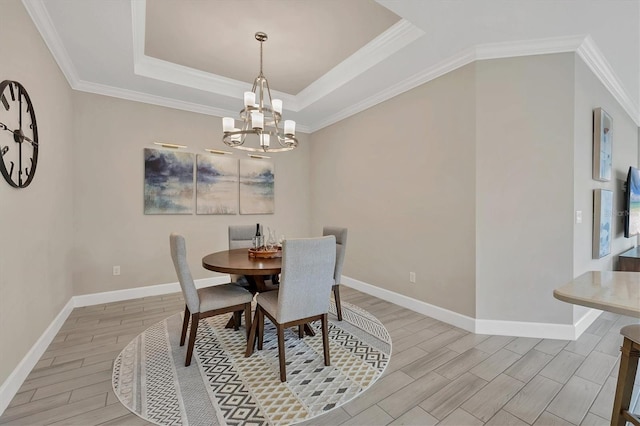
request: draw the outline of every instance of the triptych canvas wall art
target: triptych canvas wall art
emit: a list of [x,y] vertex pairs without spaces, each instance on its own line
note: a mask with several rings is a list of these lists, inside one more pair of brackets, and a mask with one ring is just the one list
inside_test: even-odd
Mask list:
[[272,162],[264,160],[236,159],[232,158],[145,148],[144,153],[144,214],[188,214],[217,215],[254,214],[273,214],[275,209],[275,170]]

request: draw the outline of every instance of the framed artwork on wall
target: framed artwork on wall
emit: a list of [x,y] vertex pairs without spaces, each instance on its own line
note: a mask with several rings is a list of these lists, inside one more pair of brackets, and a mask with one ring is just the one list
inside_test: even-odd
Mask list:
[[203,214],[233,215],[238,213],[238,160],[233,158],[228,158],[211,155],[202,155],[198,154],[196,164],[196,214]]
[[273,214],[275,202],[274,195],[274,183],[275,179],[274,166],[272,162],[264,160],[248,160],[240,159],[240,178],[239,182],[240,204],[240,214]]
[[611,250],[612,226],[613,218],[612,214],[613,210],[613,192],[609,190],[599,189],[594,189],[593,234],[593,258],[598,259],[606,256],[610,254]]
[[194,154],[187,153],[145,148],[144,153],[144,214],[193,214],[194,177]]
[[612,174],[612,118],[601,108],[595,108],[593,114],[593,179],[600,181],[610,181]]

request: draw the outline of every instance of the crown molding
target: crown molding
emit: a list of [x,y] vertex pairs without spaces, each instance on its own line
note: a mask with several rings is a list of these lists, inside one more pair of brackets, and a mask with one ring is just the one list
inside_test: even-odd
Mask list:
[[637,103],[635,103],[624,89],[619,79],[606,59],[593,40],[590,36],[586,36],[581,44],[576,50],[576,52],[612,95],[634,121],[636,125],[640,127],[640,109]]
[[314,132],[351,116],[385,101],[407,91],[450,72],[474,61],[475,57],[473,49],[465,49],[457,55],[451,57],[404,80],[399,82],[394,85],[379,92],[330,116],[323,120],[313,123],[310,127],[312,132]]
[[[239,111],[232,111],[191,102],[183,101],[145,93],[92,82],[80,81],[72,88],[75,90],[123,99],[138,102],[170,108],[218,117],[233,116],[237,115]],[[296,123],[296,130],[303,133],[310,133],[310,127]]]
[[223,117],[237,114],[237,111],[231,111],[190,102],[183,101],[126,89],[85,81],[79,81],[73,89],[85,92],[114,97],[139,102],[199,113],[202,114]]
[[384,32],[326,73],[297,94],[297,104],[300,109],[304,109],[353,79],[421,37],[426,33],[403,18]]
[[485,44],[466,49],[453,56],[394,85],[374,95],[348,107],[322,120],[313,123],[309,126],[312,133],[376,105],[470,63],[481,60],[549,54],[574,52],[581,57],[638,126],[640,126],[640,111],[628,95],[606,59],[589,36],[571,36],[573,37],[550,38],[522,41]]
[[[610,65],[589,35],[479,45],[462,51],[392,86],[318,121],[304,125],[297,123],[298,130],[305,133],[314,132],[376,105],[474,61],[479,60],[546,54],[574,52],[581,58],[638,126],[640,126],[640,107],[626,91]],[[43,0],[21,0],[24,6],[72,89],[214,116],[233,116],[238,112],[163,97],[81,80],[74,65],[55,28]],[[298,111],[329,93],[402,47],[421,37],[420,30],[405,22],[401,21],[347,59],[295,96],[278,92],[290,111]],[[134,65],[137,72],[146,73],[148,77],[234,97],[247,90],[248,84],[144,56],[144,21],[146,6],[146,0],[131,0],[132,9]]]
[[56,29],[44,4],[44,0],[21,0],[24,6],[42,37],[42,38],[71,87],[74,88],[75,84],[79,81],[78,75],[74,65]]

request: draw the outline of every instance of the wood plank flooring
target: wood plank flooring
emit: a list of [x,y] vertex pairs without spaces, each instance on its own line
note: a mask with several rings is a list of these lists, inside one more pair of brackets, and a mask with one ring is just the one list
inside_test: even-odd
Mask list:
[[[381,379],[359,397],[343,406],[304,424],[317,425],[609,425],[619,361],[620,327],[639,320],[604,312],[577,341],[571,341],[476,335],[379,299],[342,286],[343,300],[366,309],[382,321],[392,336],[393,350],[390,364]],[[184,303],[180,293],[75,309],[0,418],[1,425],[142,425],[148,423],[129,412],[116,398],[110,386],[113,360],[132,338],[151,325],[183,309]],[[636,380],[633,402],[638,410],[639,381]]]

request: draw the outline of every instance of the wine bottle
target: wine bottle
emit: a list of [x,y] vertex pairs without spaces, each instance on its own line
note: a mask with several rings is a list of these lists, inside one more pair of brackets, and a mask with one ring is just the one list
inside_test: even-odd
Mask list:
[[256,231],[255,238],[256,244],[255,242],[256,248],[261,248],[263,244],[260,229],[260,225],[258,222],[256,225]]

